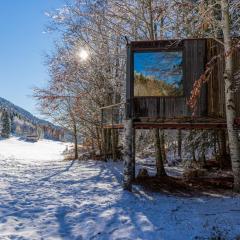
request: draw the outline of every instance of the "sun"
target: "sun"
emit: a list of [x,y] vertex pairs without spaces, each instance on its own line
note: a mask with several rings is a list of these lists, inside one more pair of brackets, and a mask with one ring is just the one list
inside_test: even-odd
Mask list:
[[80,59],[80,60],[85,61],[89,58],[89,54],[87,50],[83,49],[80,49],[78,53],[79,54],[77,54]]

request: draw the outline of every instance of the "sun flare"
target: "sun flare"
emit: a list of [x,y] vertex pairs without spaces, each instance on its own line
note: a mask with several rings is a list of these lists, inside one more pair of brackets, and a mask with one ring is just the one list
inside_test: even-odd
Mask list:
[[85,61],[89,58],[89,54],[87,50],[83,49],[80,49],[78,53],[78,58],[79,56],[80,60]]

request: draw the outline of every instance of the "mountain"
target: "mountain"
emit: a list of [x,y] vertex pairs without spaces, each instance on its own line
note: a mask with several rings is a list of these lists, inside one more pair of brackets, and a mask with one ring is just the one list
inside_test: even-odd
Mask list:
[[41,138],[53,139],[58,140],[62,140],[65,130],[62,128],[53,124],[48,121],[40,119],[36,117],[29,112],[5,99],[0,97],[0,114],[1,116],[3,112],[7,112],[10,118],[11,122],[11,132],[18,135],[37,135]]
[[179,82],[179,84],[175,84],[173,81],[173,83],[162,80],[157,79],[153,76],[146,76],[142,74],[135,72],[134,75],[134,95],[137,96],[181,96],[183,95],[183,91],[182,82]]

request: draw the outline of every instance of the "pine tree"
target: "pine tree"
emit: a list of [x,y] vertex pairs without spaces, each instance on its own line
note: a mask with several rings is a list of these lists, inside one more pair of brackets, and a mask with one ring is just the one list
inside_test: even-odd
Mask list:
[[11,130],[11,123],[9,113],[7,111],[3,111],[2,113],[1,120],[2,125],[1,136],[5,138],[9,138]]

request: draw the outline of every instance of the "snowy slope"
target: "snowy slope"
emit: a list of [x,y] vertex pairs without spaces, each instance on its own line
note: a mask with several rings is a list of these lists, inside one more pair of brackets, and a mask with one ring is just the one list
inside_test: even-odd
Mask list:
[[20,138],[16,137],[10,137],[12,138],[6,139],[0,138],[0,158],[5,159],[14,159],[22,162],[26,164],[30,162],[31,163],[36,162],[34,163],[42,164],[43,161],[46,162],[59,160],[63,159],[62,153],[65,149],[67,144],[65,143],[54,141],[42,139],[37,142],[29,142],[25,141]]
[[221,235],[225,239],[233,239],[240,234],[240,199],[236,197],[210,197],[182,198],[163,194],[146,192],[135,186],[133,193],[123,191],[121,185],[122,163],[106,163],[90,161],[83,162],[75,161],[63,161],[61,153],[66,147],[63,143],[47,141],[32,144],[20,141],[16,139],[0,140],[0,240],[6,240],[10,239],[17,240],[61,240],[113,240],[121,239],[138,240],[176,240],[207,239],[211,236]]
[[6,109],[9,113],[16,114],[22,118],[30,122],[35,125],[44,126],[48,126],[55,129],[57,129],[61,128],[49,122],[38,118],[33,115],[29,112],[5,99],[0,97],[0,109]]

